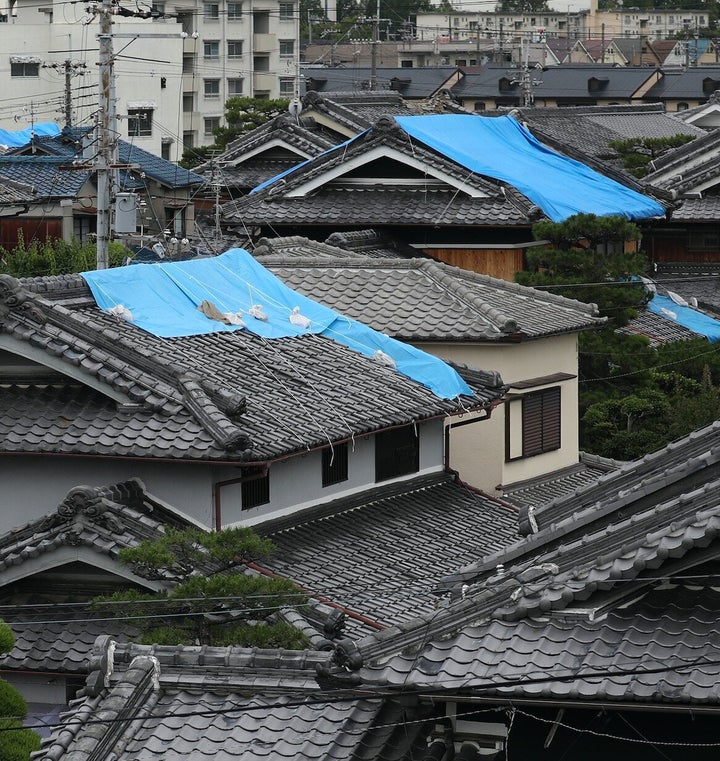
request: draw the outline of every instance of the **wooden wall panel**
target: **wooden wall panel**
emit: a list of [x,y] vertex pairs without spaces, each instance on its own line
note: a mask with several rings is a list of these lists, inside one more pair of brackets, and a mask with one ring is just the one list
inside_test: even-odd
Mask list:
[[423,251],[428,255],[453,266],[513,282],[515,272],[523,270],[523,249],[490,249],[434,248]]
[[57,239],[62,239],[62,221],[55,218],[2,218],[0,222],[0,245],[7,250],[11,250],[16,247],[21,233],[26,245],[34,241],[45,242],[48,238]]

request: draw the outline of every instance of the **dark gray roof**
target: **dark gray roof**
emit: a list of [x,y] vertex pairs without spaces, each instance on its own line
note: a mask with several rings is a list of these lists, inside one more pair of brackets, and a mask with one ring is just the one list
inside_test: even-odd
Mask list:
[[[370,227],[375,225],[418,226],[435,229],[462,226],[484,226],[489,228],[529,226],[544,215],[539,208],[510,186],[489,180],[471,173],[450,159],[408,138],[406,134],[392,118],[382,117],[374,127],[338,149],[327,152],[296,169],[278,181],[248,196],[224,205],[222,211],[225,222],[230,225],[252,225],[297,230],[299,224],[333,230]],[[452,178],[453,182],[409,185],[353,183],[352,162],[374,149],[407,155],[410,166],[416,168],[418,160],[428,167],[424,172],[389,158],[386,171],[400,171],[405,178],[409,170],[419,180],[436,173]],[[312,192],[304,191],[304,185],[314,183]],[[342,175],[336,179],[328,174],[339,170]],[[483,197],[471,197],[471,190],[480,193]],[[348,166],[349,177],[344,176],[343,166]]]
[[720,89],[720,66],[704,65],[689,67],[685,69],[664,69],[663,74],[658,83],[648,90],[645,96],[647,100],[664,102],[669,100],[690,101],[705,101],[712,95],[714,91]]
[[336,145],[340,141],[327,135],[311,120],[296,121],[289,115],[281,115],[231,142],[223,153],[214,159],[195,168],[195,172],[215,182],[220,182],[223,187],[246,192],[265,181],[272,178],[303,161]]
[[66,171],[62,168],[68,164],[68,159],[54,156],[18,156],[10,154],[0,155],[0,174],[3,184],[7,181],[21,185],[32,186],[35,190],[37,198],[52,199],[72,197],[77,197],[90,175],[89,171],[80,170]]
[[[565,64],[549,67],[534,79],[533,93],[537,104],[546,99],[565,105],[592,104],[599,100],[613,99],[622,102],[628,102],[635,97],[639,89],[655,75],[654,69],[639,67],[616,67],[611,64]],[[504,64],[489,64],[483,68],[468,70],[453,89],[453,93],[462,102],[464,98],[480,99],[485,98],[508,104],[523,105],[523,93],[518,70]],[[592,90],[590,82],[594,79],[603,83],[599,90]],[[501,80],[507,83],[501,89]]]
[[656,346],[670,342],[697,339],[705,337],[678,323],[648,310],[643,309],[623,327],[616,330],[620,333],[643,336],[649,340],[651,345]]
[[420,254],[419,250],[396,240],[381,231],[371,229],[331,233],[325,242],[334,247],[363,256],[374,258],[401,257],[408,257],[415,258]]
[[703,130],[683,122],[674,115],[665,113],[663,104],[627,104],[608,106],[584,106],[560,108],[519,108],[518,117],[540,141],[571,156],[592,159],[607,167],[608,163],[616,169],[623,169],[617,151],[609,145],[613,141],[642,138],[668,138],[679,134],[697,136],[705,134]]
[[[316,668],[330,656],[305,652],[248,650],[232,647],[171,647],[120,645],[113,652],[106,638],[99,638],[95,650],[95,670],[89,675],[85,697],[75,702],[63,722],[44,743],[35,758],[45,761],[108,761],[115,758],[150,758],[160,761],[211,757],[217,761],[254,761],[259,758],[321,760],[383,757],[384,747],[391,753],[421,748],[421,722],[404,723],[405,701],[348,695],[324,695],[316,680]],[[104,662],[112,662],[108,684],[104,685]]]
[[[314,256],[313,246],[307,246],[309,258],[284,257],[282,238],[277,244],[282,255],[262,256],[262,263],[290,287],[319,301],[382,332],[405,341],[497,341],[536,338],[601,326],[605,321],[598,316],[597,307],[455,267],[429,259],[381,259]],[[266,240],[265,248],[275,250],[275,240]]]
[[353,497],[335,501],[297,517],[262,524],[257,531],[273,540],[277,550],[271,565],[272,570],[297,582],[313,594],[329,599],[350,611],[347,624],[352,636],[410,620],[420,612],[433,610],[437,603],[433,590],[436,581],[453,569],[505,546],[516,536],[516,512],[509,505],[457,483],[448,475],[440,473],[416,478],[410,482],[375,488]]
[[503,499],[519,508],[536,507],[575,492],[579,488],[592,484],[602,475],[617,469],[621,465],[619,461],[612,460],[587,453],[581,453],[580,461],[576,464],[549,474],[518,482],[503,490]]
[[[439,67],[401,68],[378,67],[376,71],[376,91],[397,91],[405,98],[417,99],[429,97],[443,87],[457,70],[454,66]],[[304,84],[306,93],[316,91],[322,93],[356,93],[364,98],[369,90],[372,72],[370,67],[337,68],[321,67],[301,67],[301,80]]]
[[[3,275],[2,334],[33,349],[42,365],[50,365],[49,377],[14,378],[5,373],[5,386],[0,398],[0,451],[7,453],[82,454],[218,461],[265,461],[361,433],[461,411],[466,405],[484,407],[504,392],[498,376],[489,374],[471,399],[441,400],[425,387],[394,370],[320,335],[265,340],[244,330],[163,340],[99,310],[81,276],[67,276],[23,282]],[[296,389],[301,388],[305,405],[298,406]]]
[[3,176],[0,176],[0,206],[28,203],[36,200],[35,190],[33,186],[27,183],[14,181]]
[[409,115],[413,112],[399,93],[383,90],[373,91],[339,92],[322,93],[315,91],[309,91],[302,97],[303,109],[311,113],[320,114],[344,129],[353,133],[358,133],[374,124],[378,118],[388,115]]
[[[658,263],[656,271],[652,274],[654,279],[660,287],[678,294],[690,302],[694,297],[701,308],[720,315],[720,264],[711,262],[703,263],[677,262]],[[718,209],[718,218],[720,218],[720,209]]]

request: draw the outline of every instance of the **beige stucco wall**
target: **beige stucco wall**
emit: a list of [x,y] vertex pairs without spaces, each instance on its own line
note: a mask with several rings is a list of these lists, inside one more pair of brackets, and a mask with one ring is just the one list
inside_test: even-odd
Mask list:
[[[517,344],[420,344],[420,348],[448,360],[481,369],[498,371],[506,384],[561,373],[574,375],[572,379],[534,387],[527,392],[558,385],[561,389],[561,449],[508,463],[505,459],[505,406],[501,405],[494,410],[490,419],[451,428],[450,466],[459,472],[464,481],[491,494],[498,494],[496,487],[501,484],[505,486],[577,463],[579,455],[578,432],[577,334],[568,334]],[[449,425],[471,419],[454,418]]]

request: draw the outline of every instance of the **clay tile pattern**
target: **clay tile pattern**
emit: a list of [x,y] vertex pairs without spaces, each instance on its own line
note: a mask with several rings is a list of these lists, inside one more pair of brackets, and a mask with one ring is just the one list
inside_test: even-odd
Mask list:
[[436,474],[401,484],[375,488],[352,499],[338,500],[298,518],[264,524],[258,529],[276,545],[277,551],[271,565],[272,570],[293,579],[305,588],[363,615],[360,619],[347,618],[348,630],[357,633],[373,631],[367,622],[375,622],[375,629],[411,619],[422,611],[433,611],[437,602],[433,589],[435,581],[472,558],[478,558],[508,545],[516,535],[516,514],[508,505],[457,484],[448,475]]
[[500,341],[510,336],[534,338],[601,326],[604,321],[593,306],[426,259],[357,259],[317,257],[301,259],[298,255],[285,259],[281,256],[263,256],[263,264],[292,288],[380,331],[405,341]]
[[323,336],[310,335],[266,341],[243,330],[163,340],[99,310],[87,297],[78,299],[72,279],[24,283],[5,277],[0,281],[0,334],[31,345],[45,357],[53,383],[19,384],[8,380],[0,400],[0,451],[156,457],[179,459],[261,461],[373,430],[460,411],[465,406],[483,407],[502,395],[503,389],[492,385],[477,387],[473,398],[443,401],[422,385]]

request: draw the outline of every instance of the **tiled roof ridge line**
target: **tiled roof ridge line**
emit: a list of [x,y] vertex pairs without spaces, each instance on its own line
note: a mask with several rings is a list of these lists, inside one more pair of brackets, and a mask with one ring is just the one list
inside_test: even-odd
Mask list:
[[720,141],[720,132],[714,130],[704,135],[700,136],[652,160],[649,165],[651,169],[650,176],[657,171],[668,170],[674,166],[680,165],[690,156],[696,153],[704,151],[716,146]]
[[366,127],[370,126],[371,122],[361,117],[351,109],[340,103],[330,98],[326,99],[321,95],[311,90],[303,97],[303,106],[313,108],[327,115],[330,115],[337,119],[343,126],[355,128],[359,126]]
[[[101,701],[100,695],[92,698],[82,697],[69,701],[69,710],[59,714],[59,718],[62,723],[61,727],[55,729],[51,735],[42,741],[41,749],[31,754],[31,758],[46,761],[68,761],[67,750],[80,730],[84,728],[86,720],[94,718],[96,709]],[[82,761],[87,758],[86,753],[81,756],[76,756],[72,761]]]
[[[183,391],[183,400],[186,407],[221,448],[226,451],[249,451],[252,447],[251,440],[228,416],[224,411],[220,409],[207,392],[199,375],[195,373],[189,372],[182,375],[178,378],[178,382]],[[241,411],[245,407],[239,401],[237,409]]]
[[[688,552],[708,546],[720,533],[720,517],[714,507],[706,507],[662,527],[638,537],[635,542],[621,543],[598,557],[593,565],[579,579],[577,565],[572,565],[565,571],[544,581],[541,589],[533,589],[530,596],[522,594],[515,599],[516,611],[507,615],[506,620],[516,621],[532,614],[538,610],[544,613],[554,612],[566,608],[578,599],[584,600],[600,589],[604,589],[619,581],[643,581],[639,577],[644,570],[661,568],[667,560],[677,562],[686,556]],[[564,591],[551,600],[550,593],[562,585]],[[635,555],[623,565],[622,559],[629,555]],[[710,486],[706,485],[700,491],[706,494]],[[717,490],[717,480],[711,486],[713,492]],[[638,553],[642,549],[647,550],[644,557]],[[608,568],[604,572],[602,566]]]
[[[519,330],[516,320],[504,314],[498,309],[490,305],[481,297],[473,293],[465,284],[458,282],[458,279],[448,272],[438,263],[432,260],[411,260],[415,268],[423,271],[426,275],[444,289],[453,293],[462,301],[485,317],[502,333],[509,334],[515,333]],[[459,268],[452,268],[459,271]]]

